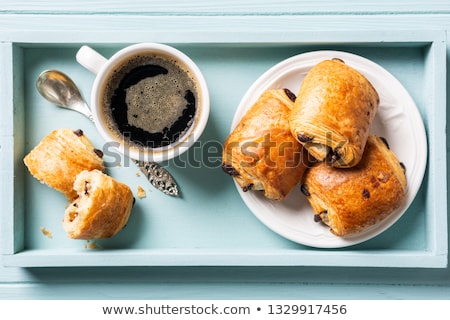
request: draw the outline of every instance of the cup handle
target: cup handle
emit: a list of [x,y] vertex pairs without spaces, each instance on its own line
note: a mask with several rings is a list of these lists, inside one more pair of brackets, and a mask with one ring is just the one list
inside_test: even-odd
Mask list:
[[76,55],[76,58],[77,62],[90,71],[95,74],[99,72],[102,67],[108,60],[97,52],[88,46],[84,45],[78,51]]

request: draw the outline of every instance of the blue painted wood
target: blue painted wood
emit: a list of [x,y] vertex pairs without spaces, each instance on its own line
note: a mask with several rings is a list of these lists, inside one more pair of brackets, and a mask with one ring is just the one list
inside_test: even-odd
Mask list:
[[[427,189],[446,184],[444,177],[434,174],[436,165],[445,166],[445,162],[436,161],[438,157],[445,158],[444,142],[435,137],[444,133],[445,121],[436,115],[445,111],[441,102],[445,73],[434,65],[445,64],[444,34],[440,32],[417,32],[413,41],[403,42],[408,34],[400,32],[380,36],[375,33],[369,41],[363,36],[357,45],[349,44],[344,33],[334,33],[334,44],[326,44],[327,49],[333,48],[358,53],[379,63],[394,72],[414,96],[429,128],[430,158],[429,172],[422,193],[412,208],[399,225],[373,240],[346,250],[315,250],[294,244],[270,232],[253,217],[238,196],[231,180],[220,169],[220,161],[211,166],[202,161],[203,146],[169,163],[170,170],[177,176],[184,195],[183,199],[168,198],[158,192],[138,201],[126,229],[113,239],[96,242],[104,251],[86,253],[84,242],[69,240],[61,229],[60,219],[54,218],[62,215],[65,204],[60,194],[45,188],[29,175],[21,163],[23,156],[51,130],[70,125],[73,129],[82,128],[89,137],[93,138],[98,148],[104,149],[104,144],[90,123],[82,117],[54,107],[43,101],[36,91],[34,81],[42,70],[52,68],[63,69],[79,82],[88,94],[94,77],[73,61],[78,45],[68,43],[61,47],[46,43],[13,46],[13,62],[16,62],[14,86],[23,89],[16,98],[25,97],[24,103],[15,102],[16,107],[24,105],[14,130],[16,152],[14,156],[16,164],[10,178],[18,188],[25,186],[27,192],[14,194],[15,203],[28,203],[23,213],[17,208],[8,217],[18,221],[10,231],[4,237],[14,238],[14,251],[6,251],[5,265],[30,267],[43,266],[131,266],[139,265],[198,266],[244,265],[249,266],[325,266],[444,267],[447,263],[445,203],[436,207],[434,198],[444,194],[445,189],[427,193]],[[215,142],[217,151],[228,134],[235,107],[250,84],[263,72],[277,62],[298,53],[323,48],[322,39],[318,38],[304,46],[303,33],[287,42],[280,42],[275,38],[267,38],[268,44],[186,44],[177,46],[192,57],[204,72],[209,82],[213,108],[209,126],[202,138],[204,145]],[[147,183],[136,177],[135,167],[127,165],[122,158],[122,168],[110,165],[109,173],[135,189]],[[96,45],[108,57],[121,47]],[[41,226],[52,231],[53,239],[49,241],[40,231]],[[429,90],[434,95],[424,95],[418,88],[434,83]],[[414,77],[421,73],[417,70],[422,70],[423,81]],[[17,68],[27,71],[23,76]],[[424,220],[418,218],[418,214],[424,214]],[[22,184],[18,177],[23,177]]]
[[125,2],[118,0],[102,0],[98,1],[80,0],[76,1],[72,0],[62,2],[55,0],[43,0],[31,2],[26,0],[3,0],[0,12],[13,13],[56,13],[79,14],[87,13],[104,14],[131,14],[140,15],[145,14],[158,15],[173,14],[180,15],[204,15],[208,14],[221,15],[267,15],[286,14],[290,15],[297,14],[341,14],[345,13],[360,14],[380,14],[431,13],[450,13],[450,4],[444,0],[436,0],[424,2],[419,0],[412,0],[399,2],[366,0],[354,1],[341,1],[337,2],[332,0],[301,1],[283,0],[278,1],[240,0],[218,1],[197,0],[193,1],[174,0],[169,3],[163,0],[154,0],[150,1],[138,0]]
[[[269,232],[252,216],[237,195],[231,180],[220,171],[220,162],[211,168],[193,158],[201,159],[201,149],[170,163],[170,170],[178,174],[186,201],[166,197],[158,193],[137,202],[127,228],[115,239],[95,242],[106,250],[93,254],[81,249],[87,244],[68,239],[62,231],[59,218],[65,205],[60,195],[44,188],[27,173],[23,165],[15,165],[15,185],[25,185],[28,192],[15,194],[16,203],[27,202],[24,212],[14,209],[16,223],[5,236],[13,237],[15,251],[6,251],[5,266],[68,266],[201,265],[301,266],[310,265],[348,266],[435,267],[446,266],[446,231],[445,216],[445,206],[434,206],[433,195],[440,196],[438,191],[427,197],[425,189],[419,199],[426,199],[423,206],[418,199],[401,224],[374,240],[347,250],[333,251],[319,251],[295,245]],[[267,38],[274,43],[246,45],[239,44],[179,45],[180,49],[189,54],[200,66],[209,80],[214,109],[210,118],[215,130],[207,129],[202,140],[217,143],[217,150],[227,136],[234,108],[249,85],[265,70],[282,59],[304,51],[320,49],[321,45],[311,42],[306,46],[294,38],[280,44],[274,39]],[[431,99],[444,99],[438,84],[445,82],[445,74],[433,66],[446,61],[443,33],[423,33],[416,33],[416,42],[403,42],[403,33],[397,33],[381,41],[348,45],[327,43],[327,47],[359,53],[380,63],[396,73],[413,94],[427,120],[426,125],[434,130],[430,137],[430,158],[437,158],[433,150],[444,152],[442,140],[433,138],[445,129],[443,119],[431,112],[443,105]],[[23,121],[15,121],[23,127],[16,130],[15,140],[16,148],[15,164],[21,164],[22,156],[51,130],[65,125],[80,126],[100,149],[103,145],[92,125],[84,118],[44,103],[35,90],[34,81],[42,69],[59,68],[75,77],[87,94],[94,77],[74,62],[77,45],[67,44],[62,48],[44,43],[24,46],[18,43],[13,49],[20,54],[16,64],[27,71],[23,82],[17,69],[14,87],[25,85],[18,97],[25,97]],[[109,173],[129,184],[133,190],[147,182],[137,179],[134,166],[122,168],[109,168]],[[445,184],[434,171],[439,162],[432,161],[426,180],[430,187]],[[108,57],[119,48],[109,45],[99,49]],[[53,240],[49,241],[40,231],[41,225],[53,232]],[[424,94],[420,88],[434,82],[430,90],[436,92],[432,95]],[[410,77],[422,69],[423,80]],[[209,187],[199,189],[198,178]],[[25,177],[22,183],[18,180],[18,176]],[[404,236],[398,238],[398,232],[403,232]],[[435,215],[440,221],[439,225],[435,221]],[[192,174],[203,174],[203,178]],[[13,219],[12,214],[5,217]],[[382,48],[383,54],[377,53]]]
[[[117,3],[102,1],[86,6],[69,1],[64,9],[56,9],[52,1],[42,1],[30,3],[23,1],[3,1],[0,10],[0,40],[7,43],[12,40],[26,41],[33,33],[32,43],[48,42],[61,43],[87,42],[98,43],[99,35],[105,44],[115,42],[121,37],[127,42],[136,42],[144,37],[150,40],[156,38],[169,42],[194,42],[201,43],[216,36],[219,42],[263,42],[266,35],[277,36],[281,41],[303,31],[305,40],[314,40],[319,34],[325,42],[333,42],[333,31],[345,31],[348,42],[360,39],[358,32],[367,33],[366,38],[372,38],[375,34],[388,36],[396,30],[406,30],[411,34],[404,40],[413,39],[417,30],[436,30],[447,31],[450,26],[448,1],[435,1],[423,3],[409,1],[402,5],[386,2],[363,1],[354,6],[348,3],[324,6],[324,2],[306,3],[283,1],[265,5],[252,1],[231,6],[213,2],[201,2],[193,6],[180,3],[176,6],[163,8],[163,2],[157,2],[153,7],[149,5],[138,13],[136,2],[122,6]],[[0,267],[0,298],[145,298],[342,298],[343,291],[355,298],[449,298],[450,274],[449,269],[369,268],[296,267],[188,267],[80,268],[32,268]],[[183,30],[190,28],[200,30],[190,41],[185,39]],[[3,249],[3,235],[11,226],[2,225],[0,229]],[[256,37],[248,31],[258,28],[260,35]],[[136,32],[125,34],[118,31],[130,28]],[[10,185],[2,180],[2,190]],[[71,31],[75,28],[81,30],[75,33]],[[436,173],[444,168],[436,167]],[[441,200],[447,204],[447,196]],[[0,70],[0,78],[5,76]],[[68,274],[75,278],[68,279]]]

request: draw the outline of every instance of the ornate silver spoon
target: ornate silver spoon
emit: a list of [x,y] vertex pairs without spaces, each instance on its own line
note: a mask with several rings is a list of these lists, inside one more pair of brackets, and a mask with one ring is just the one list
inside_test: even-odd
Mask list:
[[[65,74],[56,70],[46,70],[41,73],[37,79],[36,84],[37,89],[42,96],[49,101],[60,107],[76,111],[86,116],[92,121],[94,121],[91,111],[74,82]],[[166,194],[173,196],[178,196],[178,187],[174,179],[169,172],[155,162],[140,161],[132,159],[154,187]]]

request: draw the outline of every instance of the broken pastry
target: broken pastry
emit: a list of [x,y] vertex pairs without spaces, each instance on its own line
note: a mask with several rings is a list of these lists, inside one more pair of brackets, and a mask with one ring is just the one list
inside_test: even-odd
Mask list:
[[98,170],[89,171],[85,170],[78,174],[73,185],[73,189],[77,192],[78,196],[69,206],[66,210],[63,221],[63,227],[69,237],[75,239],[81,239],[88,240],[102,238],[108,238],[113,236],[123,229],[129,218],[134,202],[134,198],[131,189],[126,185],[105,174]]
[[321,221],[330,227],[332,233],[338,236],[344,236],[360,232],[365,229],[378,223],[387,217],[395,210],[400,207],[405,198],[407,184],[404,165],[399,162],[396,156],[389,148],[387,143],[384,139],[371,135],[368,139],[363,157],[357,165],[351,168],[335,168],[324,162],[318,162],[305,173],[301,189],[306,196],[315,214],[315,221]]
[[42,139],[40,143],[29,152],[24,158],[24,162],[31,174],[37,179],[43,183],[63,193],[70,202],[78,195],[73,189],[73,184],[77,175],[84,170],[91,170],[95,169],[103,171],[104,167],[102,156],[102,152],[94,147],[82,130],[61,129],[57,129]]
[[328,161],[333,167],[351,167],[357,164],[362,156],[372,122],[378,109],[379,101],[378,93],[369,81],[360,73],[346,64],[340,59],[324,60],[314,66],[308,73],[302,83],[289,120],[292,133],[314,158],[320,161]]
[[264,92],[245,114],[236,127],[225,141],[222,160],[222,167],[225,172],[232,176],[244,191],[253,190],[263,190],[265,197],[274,200],[281,200],[285,198],[300,180],[307,166],[307,156],[302,147],[291,134],[288,121],[288,117],[295,100],[295,95],[287,89],[275,89]]

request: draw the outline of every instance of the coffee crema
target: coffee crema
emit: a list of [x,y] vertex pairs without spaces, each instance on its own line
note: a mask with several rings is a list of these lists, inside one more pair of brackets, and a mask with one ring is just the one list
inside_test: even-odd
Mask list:
[[132,147],[140,148],[157,148],[166,146],[175,142],[188,131],[193,124],[198,102],[198,89],[195,81],[189,71],[171,58],[163,56],[140,54],[128,59],[114,70],[110,75],[103,90],[102,99],[103,112],[110,131]]

